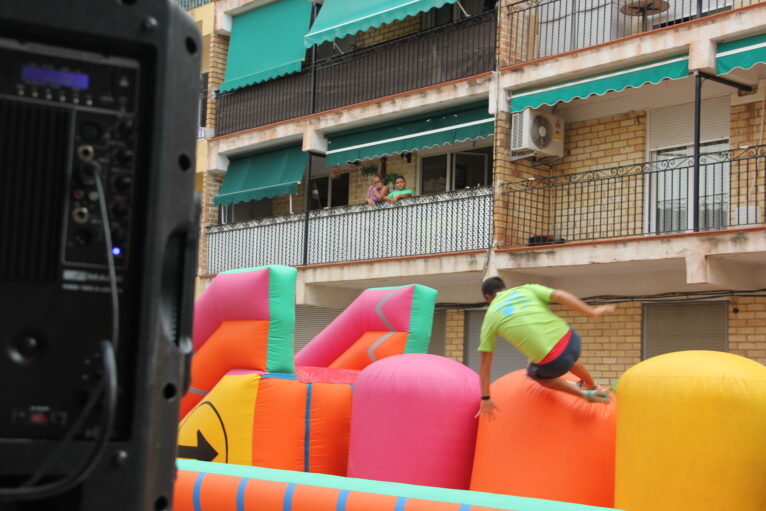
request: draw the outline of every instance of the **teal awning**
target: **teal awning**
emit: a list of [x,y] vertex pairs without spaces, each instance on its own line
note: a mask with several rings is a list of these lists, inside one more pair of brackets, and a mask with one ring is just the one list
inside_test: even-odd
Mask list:
[[481,103],[433,113],[339,133],[327,135],[328,147],[326,165],[331,166],[358,160],[369,159],[386,155],[416,150],[480,138],[486,138],[493,134],[494,126],[494,116],[487,113],[489,107],[485,101]]
[[214,206],[225,205],[297,193],[297,185],[303,177],[307,161],[308,155],[302,151],[300,145],[292,145],[241,157],[231,159],[228,170],[220,189],[219,193],[214,199]]
[[766,34],[759,34],[759,35],[724,43],[718,45],[716,57],[716,70],[718,74],[725,74],[737,68],[748,69],[759,63],[766,63]]
[[310,31],[305,37],[305,47],[329,41],[395,21],[451,3],[455,3],[456,0],[324,0],[323,5]]
[[224,80],[219,91],[224,92],[301,70],[301,63],[305,56],[303,38],[309,27],[312,5],[308,0],[277,0],[277,1],[233,17],[231,33]]
[[560,102],[568,102],[577,98],[585,98],[595,95],[602,95],[610,91],[621,91],[629,87],[639,87],[647,83],[654,84],[666,79],[676,79],[688,77],[688,55],[682,55],[591,76],[542,87],[511,92],[511,112],[519,112],[527,108],[537,108],[543,105],[553,105]]

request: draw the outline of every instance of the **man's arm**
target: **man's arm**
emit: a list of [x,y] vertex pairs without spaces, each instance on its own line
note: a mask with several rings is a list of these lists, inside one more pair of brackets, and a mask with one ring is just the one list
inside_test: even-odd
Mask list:
[[576,296],[566,291],[559,289],[555,289],[551,295],[550,300],[554,302],[593,318],[597,318],[604,314],[613,312],[615,310],[615,306],[611,304],[593,307],[584,302]]
[[[490,396],[490,385],[491,369],[493,358],[493,352],[480,351],[480,371],[479,369],[480,380],[481,396]],[[487,415],[490,419],[495,418],[493,414],[495,409],[499,409],[491,399],[481,399],[480,407],[475,417],[477,418],[481,415]]]

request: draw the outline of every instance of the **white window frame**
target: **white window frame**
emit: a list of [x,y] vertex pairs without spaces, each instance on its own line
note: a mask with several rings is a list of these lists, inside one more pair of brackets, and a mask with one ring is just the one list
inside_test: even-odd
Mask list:
[[[651,179],[659,176],[653,173],[645,176],[644,183],[644,231],[650,235],[659,235],[667,233],[693,232],[693,208],[690,204],[694,194],[688,192],[693,190],[698,186],[691,177],[686,195],[687,205],[686,212],[687,221],[685,230],[658,231],[657,226],[658,221],[657,214],[657,199]],[[680,147],[684,147],[693,151],[693,118],[690,114],[686,128],[691,132],[684,137],[666,145],[651,145],[653,138],[651,130],[656,127],[652,126],[651,115],[646,128],[646,154],[645,161],[653,164],[657,162],[657,153],[664,150]],[[728,129],[711,133],[701,139],[700,144],[708,144],[718,142],[730,144],[730,128],[728,119],[725,124]],[[707,104],[709,109],[712,102],[717,101],[724,103],[730,101],[729,96],[720,97],[702,100],[703,123]],[[680,109],[693,103],[683,103],[667,107]],[[730,102],[726,108],[725,115],[730,116]],[[730,191],[727,185],[726,192],[730,195]],[[726,213],[728,221],[728,207]],[[688,171],[693,173],[693,168]]]

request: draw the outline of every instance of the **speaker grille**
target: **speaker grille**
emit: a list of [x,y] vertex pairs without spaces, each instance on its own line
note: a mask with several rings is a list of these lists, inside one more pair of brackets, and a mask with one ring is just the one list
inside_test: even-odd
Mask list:
[[62,109],[0,99],[0,280],[17,280],[46,281],[56,279],[63,225],[63,203],[66,191],[66,172],[68,160],[68,143],[71,112]]

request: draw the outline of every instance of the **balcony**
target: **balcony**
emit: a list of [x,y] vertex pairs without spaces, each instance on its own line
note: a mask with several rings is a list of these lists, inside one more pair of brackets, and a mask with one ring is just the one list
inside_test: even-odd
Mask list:
[[501,222],[505,232],[504,246],[517,247],[654,235],[719,230],[763,224],[766,207],[766,146],[761,145],[700,155],[699,165],[695,167],[693,158],[678,158],[570,174],[516,181],[506,184],[500,198],[505,217]]
[[175,0],[181,7],[187,11],[215,1],[216,0]]
[[524,0],[508,6],[507,11],[511,37],[508,64],[514,65],[560,54],[675,25],[703,17],[758,3],[760,0],[549,0],[541,2],[537,0]]
[[222,94],[218,99],[217,130],[221,135],[358,103],[487,72],[494,69],[497,11],[491,11],[409,36],[323,60],[317,61],[314,69],[316,82],[313,92],[314,107],[312,112],[312,70],[308,68],[300,72]]
[[344,206],[311,211],[308,216],[308,239],[304,236],[307,222],[305,213],[270,218],[239,224],[216,226],[208,230],[209,255],[207,272],[213,274],[236,268],[251,267],[269,264],[297,265],[331,263],[450,253],[489,248],[491,243],[492,207],[493,200],[491,188],[483,187],[457,191],[418,196],[392,204],[388,203],[374,207],[363,205]]

